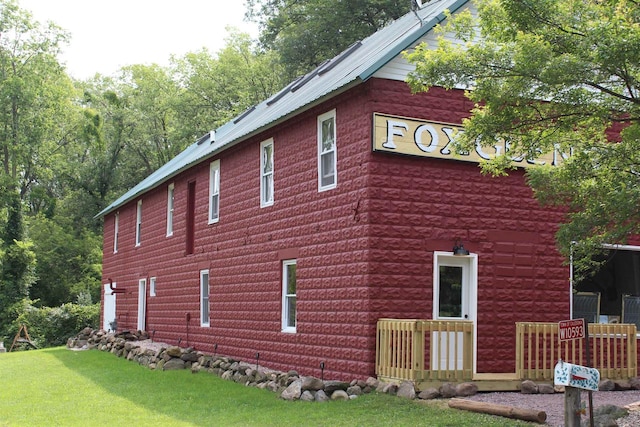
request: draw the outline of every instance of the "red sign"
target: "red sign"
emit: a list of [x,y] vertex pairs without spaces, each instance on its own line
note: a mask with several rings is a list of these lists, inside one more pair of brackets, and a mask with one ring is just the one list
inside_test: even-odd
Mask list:
[[559,337],[560,341],[580,339],[585,337],[585,319],[573,319],[571,320],[560,321],[558,324],[559,333]]

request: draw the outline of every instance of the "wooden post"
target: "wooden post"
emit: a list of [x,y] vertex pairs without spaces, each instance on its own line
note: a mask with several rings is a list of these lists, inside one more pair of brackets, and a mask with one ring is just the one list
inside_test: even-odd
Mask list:
[[565,388],[564,415],[565,427],[580,427],[581,415],[580,389],[574,387],[566,386]]
[[[585,335],[586,365],[587,367],[591,367],[591,358],[590,341],[589,337],[588,322],[585,318]],[[589,410],[589,423],[590,427],[594,427],[593,404],[593,393],[590,389],[588,392]]]

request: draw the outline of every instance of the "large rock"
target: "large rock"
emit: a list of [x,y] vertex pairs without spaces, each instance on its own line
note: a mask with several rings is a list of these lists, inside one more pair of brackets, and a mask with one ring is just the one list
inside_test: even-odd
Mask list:
[[404,381],[402,382],[401,382],[398,388],[396,395],[399,397],[405,398],[413,400],[416,396],[415,388],[413,383],[409,381]]
[[553,394],[555,393],[555,389],[553,385],[549,384],[543,384],[538,384],[538,390],[539,394]]
[[308,376],[310,377],[306,377],[302,378],[302,383],[301,387],[303,391],[309,390],[311,391],[315,391],[320,390],[324,388],[324,382],[318,378],[312,377]]
[[478,391],[478,389],[477,385],[471,382],[465,382],[456,385],[456,396],[459,397],[466,397],[475,395]]
[[444,398],[451,398],[456,396],[456,388],[454,384],[450,383],[445,383],[440,386],[439,391],[440,395]]
[[302,392],[302,380],[298,379],[290,384],[281,394],[281,398],[292,401],[292,400],[296,400],[300,399]]
[[341,390],[346,392],[347,388],[349,387],[349,383],[341,381],[325,381],[324,384],[324,388],[325,392],[329,395],[332,395],[333,392],[337,390]]
[[315,401],[318,402],[325,402],[330,400],[330,399],[324,391],[325,390],[318,390],[315,394]]
[[436,399],[436,398],[440,397],[440,393],[437,388],[432,387],[424,390],[419,393],[418,396],[419,399],[428,400]]
[[[614,405],[604,405],[594,409],[594,425],[600,427],[614,427],[618,426],[616,419],[626,416],[629,412],[625,409]],[[582,421],[581,426],[590,426],[590,420],[588,419]]]
[[530,380],[526,380],[522,382],[521,387],[521,392],[524,394],[537,394],[539,393],[538,386],[536,383]]
[[331,395],[331,400],[349,400],[350,398],[346,391],[344,390],[339,389],[334,391]]
[[609,379],[605,379],[599,382],[599,391],[611,391],[615,390],[615,382]]
[[180,347],[176,346],[171,346],[166,349],[166,354],[171,357],[178,358],[182,355],[182,350]]
[[162,367],[163,370],[176,370],[185,369],[186,365],[184,360],[177,358],[173,358],[168,361],[166,361]]

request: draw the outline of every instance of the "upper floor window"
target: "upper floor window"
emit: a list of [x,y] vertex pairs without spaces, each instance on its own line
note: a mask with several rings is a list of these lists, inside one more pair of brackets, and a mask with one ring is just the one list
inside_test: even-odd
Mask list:
[[273,178],[274,168],[274,148],[273,139],[269,139],[261,143],[261,182],[260,186],[261,194],[261,207],[273,205],[274,199],[274,182]]
[[282,264],[283,268],[282,278],[283,282],[282,301],[282,332],[296,332],[296,259],[291,260],[284,260]]
[[217,222],[219,219],[219,208],[220,186],[220,160],[217,160],[210,163],[210,170],[209,203],[209,223]]
[[166,233],[167,237],[173,235],[173,227],[174,205],[174,185],[173,183],[168,186],[167,199],[167,226]]
[[114,216],[114,233],[113,248],[113,252],[116,253],[118,252],[118,248],[119,228],[119,212],[116,212]]
[[336,112],[334,110],[318,116],[318,190],[322,191],[335,188],[337,184],[336,163],[337,165],[336,152]]
[[141,237],[142,215],[142,200],[137,201],[136,218],[136,234],[135,245],[138,246],[141,244]]

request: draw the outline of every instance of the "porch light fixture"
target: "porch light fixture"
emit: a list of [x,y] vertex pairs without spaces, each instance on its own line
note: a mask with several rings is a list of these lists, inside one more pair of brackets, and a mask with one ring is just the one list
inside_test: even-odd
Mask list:
[[471,253],[466,249],[465,249],[463,245],[460,241],[456,241],[456,242],[453,248],[453,255],[459,256],[463,256],[468,255]]

